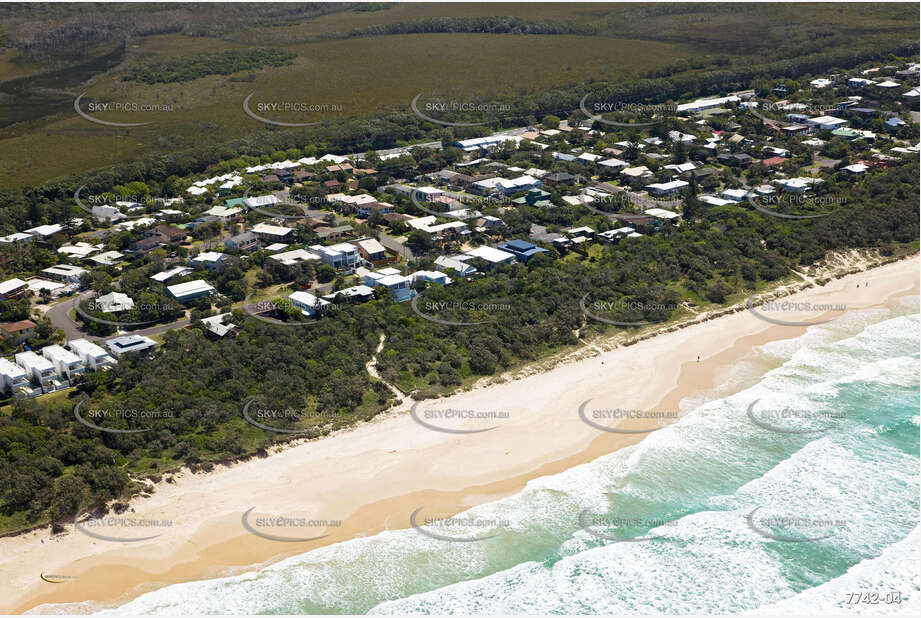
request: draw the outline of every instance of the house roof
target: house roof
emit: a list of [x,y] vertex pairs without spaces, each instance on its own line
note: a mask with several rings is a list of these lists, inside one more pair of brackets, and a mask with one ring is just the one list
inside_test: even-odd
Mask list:
[[498,263],[508,261],[515,258],[514,254],[484,245],[468,251],[467,250],[466,255],[477,258],[480,258],[492,263]]
[[187,295],[203,293],[209,293],[215,290],[210,284],[203,280],[195,280],[183,283],[182,283],[167,287],[167,290],[175,297],[187,296]]
[[26,282],[18,278],[14,278],[6,281],[0,282],[0,294],[7,294],[14,291],[19,289],[26,285]]
[[30,320],[22,320],[19,321],[0,323],[0,330],[10,333],[15,333],[34,328],[38,325]]

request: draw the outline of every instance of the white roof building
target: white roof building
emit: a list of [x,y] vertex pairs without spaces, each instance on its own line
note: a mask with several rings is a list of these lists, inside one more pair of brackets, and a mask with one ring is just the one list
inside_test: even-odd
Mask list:
[[645,177],[652,176],[652,172],[645,166],[639,166],[621,170],[620,174],[629,177],[637,178],[641,178]]
[[284,238],[292,232],[294,231],[294,228],[272,225],[264,223],[258,223],[252,228],[252,232],[260,235],[269,236],[278,239]]
[[514,254],[484,245],[465,252],[465,255],[475,258],[482,259],[492,264],[513,263],[517,260]]
[[822,129],[832,130],[848,125],[847,121],[833,116],[825,115],[806,119],[807,126]]
[[615,169],[624,168],[630,165],[625,161],[615,158],[611,158],[598,162],[598,165],[609,168]]
[[6,236],[0,237],[0,242],[4,243],[27,242],[31,241],[34,237],[32,235],[20,232],[17,232]]
[[231,217],[242,212],[242,209],[234,207],[228,207],[217,205],[204,212],[205,215],[215,216],[221,218],[226,218]]
[[186,302],[206,295],[210,295],[216,292],[215,288],[203,280],[195,280],[189,282],[168,286],[167,290],[174,298],[180,302]]
[[304,291],[296,291],[288,296],[292,303],[301,310],[302,314],[308,317],[315,315],[319,311],[320,311],[326,306],[330,304],[329,301],[324,300]]
[[679,214],[665,209],[657,208],[653,208],[643,211],[646,215],[654,218],[661,219],[669,221],[674,220],[680,218]]
[[81,358],[68,350],[58,345],[51,345],[44,347],[41,351],[42,355],[53,364],[58,374],[70,379],[80,374],[84,373],[84,364]]
[[18,278],[15,278],[0,282],[0,298],[12,293],[20,291],[27,285],[26,282]]
[[227,258],[227,255],[219,252],[203,252],[192,258],[191,260],[194,264],[207,266],[211,267],[218,264],[223,260]]
[[704,203],[709,204],[715,206],[723,206],[735,203],[731,200],[723,199],[715,196],[709,195],[705,195],[700,197],[699,195],[698,200]]
[[472,275],[478,272],[476,268],[465,262],[454,258],[443,256],[438,256],[434,262],[435,266],[440,270],[451,269],[458,273],[459,275],[464,277]]
[[117,313],[134,309],[135,305],[133,300],[126,294],[112,291],[108,294],[98,297],[93,301],[91,301],[92,308],[108,313]]
[[674,180],[664,183],[654,183],[646,186],[647,191],[651,190],[652,192],[665,194],[672,193],[689,185],[688,181],[678,180]]
[[126,335],[104,341],[106,345],[113,354],[117,357],[130,353],[141,353],[156,347],[156,342],[147,337],[139,335]]
[[277,205],[279,202],[278,198],[272,194],[267,195],[248,197],[244,199],[244,205],[249,209],[269,207]]
[[176,276],[183,276],[192,272],[192,269],[186,267],[178,266],[173,268],[156,274],[149,278],[162,283]]
[[78,242],[71,245],[63,245],[57,249],[57,253],[65,254],[73,258],[85,258],[93,253],[100,251],[105,247],[101,244],[94,245],[84,242]]
[[739,96],[731,95],[730,96],[706,99],[699,99],[690,103],[680,104],[676,106],[677,112],[681,113],[685,112],[694,113],[705,110],[720,107],[728,103],[740,102]]
[[45,238],[51,236],[64,230],[63,226],[59,224],[52,224],[48,225],[42,225],[25,230],[25,232],[33,236]]
[[108,251],[97,255],[91,256],[87,259],[99,265],[113,265],[125,257],[122,253],[112,250],[114,251]]
[[790,192],[799,193],[803,193],[810,189],[813,185],[822,183],[821,179],[806,177],[796,177],[798,178],[774,180],[774,183],[779,185]]
[[296,249],[289,251],[268,256],[269,258],[277,261],[287,266],[290,266],[298,263],[311,261],[320,260],[320,256],[304,249]]
[[67,345],[85,364],[90,370],[97,370],[105,368],[115,363],[114,359],[101,347],[85,339],[80,339],[70,340]]
[[721,192],[721,196],[726,199],[736,202],[746,201],[749,196],[749,192],[743,189],[727,189]]
[[223,337],[233,331],[236,325],[232,323],[225,324],[224,320],[231,316],[231,313],[225,313],[214,316],[207,317],[200,320],[208,331],[219,337]]

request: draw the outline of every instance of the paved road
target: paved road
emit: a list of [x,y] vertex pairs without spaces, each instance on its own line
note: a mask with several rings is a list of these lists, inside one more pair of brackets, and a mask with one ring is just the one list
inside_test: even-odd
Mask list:
[[[75,306],[77,302],[91,295],[91,292],[85,292],[68,300],[53,306],[44,313],[55,327],[63,330],[68,341],[79,338],[83,338],[93,341],[98,341],[111,338],[117,335],[110,335],[103,337],[89,335],[81,329],[79,324],[70,317],[70,312]],[[120,334],[133,334],[145,336],[157,335],[172,329],[181,329],[192,323],[188,317],[170,323],[154,325],[146,328],[135,330],[122,330]]]

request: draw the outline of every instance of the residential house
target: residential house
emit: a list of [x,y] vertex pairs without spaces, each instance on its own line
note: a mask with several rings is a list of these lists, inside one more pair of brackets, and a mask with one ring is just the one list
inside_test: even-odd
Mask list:
[[658,208],[652,208],[644,211],[644,214],[652,218],[655,222],[655,227],[660,227],[663,223],[668,224],[676,223],[680,220],[680,216],[678,213],[664,209]]
[[637,231],[644,232],[654,229],[651,217],[645,215],[641,215],[626,213],[619,213],[614,215],[614,218]]
[[191,273],[192,269],[182,266],[178,266],[171,269],[153,275],[149,278],[162,283],[174,277],[180,276],[184,276]]
[[811,189],[814,185],[822,182],[821,179],[806,177],[800,177],[796,178],[775,180],[774,183],[782,187],[789,192],[798,194],[802,194]]
[[113,291],[105,295],[98,297],[90,303],[92,309],[114,314],[116,313],[133,310],[135,306],[134,301],[126,294]]
[[340,243],[329,246],[314,245],[309,248],[314,252],[319,255],[322,262],[338,270],[349,272],[353,271],[359,263],[360,255],[358,248],[354,245],[349,243]]
[[374,291],[371,287],[361,284],[351,287],[342,289],[323,296],[323,298],[331,302],[335,301],[339,298],[344,298],[351,302],[363,302],[369,300],[374,297]]
[[55,370],[54,366],[50,361],[30,350],[15,354],[15,360],[18,365],[24,369],[27,374],[36,385],[40,386],[43,393],[48,393],[68,387],[70,384],[60,379]]
[[400,302],[408,300],[414,296],[415,292],[412,288],[413,277],[402,275],[398,269],[392,268],[385,268],[375,272],[366,271],[364,274],[364,284],[373,288],[380,287],[386,288],[393,296],[396,301]]
[[186,239],[187,233],[184,229],[168,225],[162,224],[150,229],[145,233],[147,237],[159,239],[163,244],[169,244],[180,243]]
[[77,242],[71,245],[63,245],[57,249],[57,253],[62,254],[74,259],[84,259],[90,255],[103,249],[104,245],[100,244],[94,245],[84,242]]
[[639,166],[637,167],[633,167],[622,169],[620,175],[625,177],[628,179],[642,179],[649,178],[653,176],[652,172],[645,166]]
[[637,233],[633,227],[624,226],[620,228],[614,229],[599,233],[598,236],[606,242],[610,244],[615,244],[621,239],[627,237],[632,237],[643,236]]
[[409,275],[414,284],[417,279],[429,283],[434,283],[445,286],[451,284],[452,280],[449,276],[442,272],[438,271],[419,270]]
[[324,300],[304,291],[296,291],[288,296],[288,298],[294,306],[301,310],[302,314],[307,317],[312,317],[323,311],[325,307],[329,305],[329,301]]
[[434,263],[436,268],[441,271],[448,269],[455,271],[460,276],[465,278],[473,275],[478,272],[475,267],[461,260],[444,256],[440,256],[435,259]]
[[244,202],[244,206],[249,210],[258,209],[271,208],[277,206],[280,201],[274,194],[270,194],[266,195],[245,197]]
[[830,131],[847,126],[848,122],[845,120],[831,116],[824,115],[807,119],[805,123],[811,132],[826,130]]
[[750,165],[752,162],[752,157],[744,153],[725,153],[717,155],[717,161],[725,165],[733,167],[744,167]]
[[412,197],[417,200],[423,202],[432,202],[436,197],[446,194],[443,190],[432,187],[420,187],[413,190]]
[[721,192],[721,197],[736,203],[748,201],[749,197],[749,192],[743,189],[727,189]]
[[224,313],[214,316],[207,317],[200,320],[208,334],[216,338],[222,338],[229,334],[232,334],[236,325],[227,321],[232,313]]
[[577,178],[573,175],[565,172],[556,172],[545,175],[542,181],[551,187],[564,186],[571,186],[575,184]]
[[53,364],[56,373],[70,381],[77,377],[84,374],[86,369],[83,361],[79,356],[59,345],[49,345],[41,349],[42,356]]
[[204,215],[214,217],[218,220],[222,221],[226,221],[238,215],[243,212],[241,208],[216,205],[203,213]]
[[527,241],[515,239],[498,245],[497,249],[513,254],[520,262],[526,262],[539,253],[544,253],[548,251]]
[[25,233],[32,235],[34,238],[45,239],[49,238],[54,235],[64,231],[64,226],[60,224],[51,224],[47,225],[42,225],[25,230]]
[[103,253],[88,257],[88,261],[92,262],[100,266],[112,266],[116,264],[125,257],[122,253],[112,250]]
[[103,348],[83,338],[69,341],[67,345],[72,352],[79,357],[87,368],[94,371],[99,370],[106,369],[114,365],[115,361]]
[[0,335],[2,335],[3,339],[17,346],[35,335],[34,329],[38,326],[32,321],[27,319],[18,321],[0,323]]
[[252,228],[252,232],[262,239],[272,242],[281,242],[289,239],[294,229],[287,227],[273,225],[265,223],[258,223]]
[[795,123],[781,127],[781,130],[786,136],[803,135],[807,134],[809,131],[809,127],[804,124]]
[[469,258],[475,258],[483,260],[493,267],[503,264],[513,264],[516,260],[516,256],[512,253],[484,245],[470,250],[463,254]]
[[12,279],[0,282],[0,300],[8,300],[21,298],[29,292],[28,286],[26,282],[18,278],[14,278]]
[[166,287],[171,296],[181,303],[186,303],[205,296],[210,296],[216,294],[216,289],[204,280],[195,280]]
[[279,262],[286,266],[291,266],[303,262],[316,261],[321,259],[320,255],[303,249],[296,249],[289,251],[270,255],[269,258]]
[[352,241],[358,248],[360,254],[366,261],[373,262],[380,262],[388,259],[389,255],[385,247],[377,240],[373,238],[359,239],[361,240]]
[[395,212],[395,206],[389,203],[373,201],[361,204],[356,207],[358,216],[362,218],[369,218],[374,212],[383,215],[390,214]]
[[8,244],[12,244],[16,243],[23,244],[30,242],[35,238],[31,235],[20,232],[18,232],[5,236],[0,237],[0,243]]
[[852,177],[861,176],[867,172],[869,168],[867,165],[860,163],[849,165],[841,168],[841,171]]
[[235,250],[245,252],[250,252],[259,249],[260,245],[259,237],[253,231],[246,231],[235,235],[225,240],[224,245],[227,250]]
[[104,341],[106,346],[116,358],[131,354],[144,354],[154,349],[157,345],[155,341],[147,337],[139,335],[126,335]]
[[32,389],[27,372],[20,366],[9,361],[5,358],[0,357],[0,391],[14,397],[26,397],[41,394],[41,389]]
[[225,262],[228,258],[227,254],[209,251],[201,253],[190,259],[189,264],[194,267],[203,267],[213,271],[219,270],[223,267]]
[[670,196],[675,194],[680,190],[690,185],[687,181],[679,180],[674,180],[666,183],[657,183],[646,185],[645,190],[651,195],[659,197]]
[[351,234],[353,227],[349,225],[336,226],[338,227],[320,226],[314,228],[314,231],[321,240],[329,240],[342,238],[343,236]]

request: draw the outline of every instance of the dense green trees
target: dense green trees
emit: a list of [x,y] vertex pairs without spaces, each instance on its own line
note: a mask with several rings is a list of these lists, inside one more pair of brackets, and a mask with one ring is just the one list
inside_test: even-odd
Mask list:
[[242,71],[257,69],[267,66],[276,67],[291,64],[296,55],[290,51],[271,48],[254,48],[242,50],[230,50],[218,52],[208,52],[186,57],[168,62],[142,65],[134,68],[124,77],[124,81],[135,81],[147,84],[162,83],[184,82],[215,74],[224,75]]

